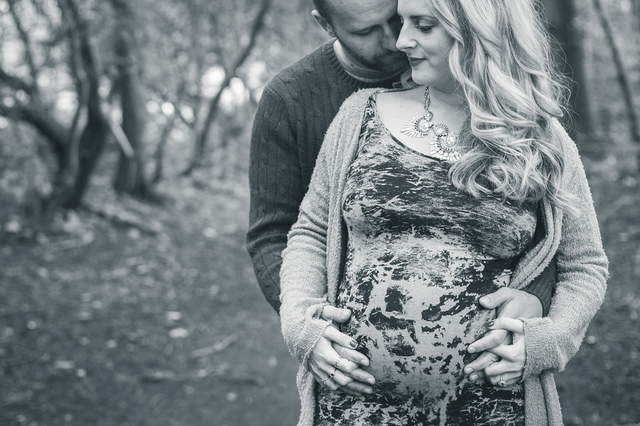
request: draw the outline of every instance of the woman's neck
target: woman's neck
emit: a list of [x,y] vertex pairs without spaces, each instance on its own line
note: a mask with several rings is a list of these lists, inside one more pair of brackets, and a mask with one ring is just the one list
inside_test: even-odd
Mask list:
[[430,94],[432,101],[440,102],[454,108],[459,109],[465,109],[466,99],[461,89],[457,88],[449,92],[441,90],[431,85],[430,90]]

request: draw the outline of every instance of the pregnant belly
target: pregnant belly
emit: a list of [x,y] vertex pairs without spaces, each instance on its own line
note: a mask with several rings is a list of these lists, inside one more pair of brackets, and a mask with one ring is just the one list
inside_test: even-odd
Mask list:
[[483,309],[476,302],[480,296],[494,291],[506,283],[499,280],[464,276],[447,281],[427,282],[388,282],[366,279],[344,287],[339,296],[339,304],[352,310],[351,320],[342,326],[342,331],[356,339],[359,344],[359,350],[370,359],[370,366],[366,369],[377,379],[376,391],[395,395],[420,394],[428,398],[440,398],[455,391],[464,379],[463,367],[474,358],[466,352],[467,346],[486,332],[488,324],[494,317],[494,312]]

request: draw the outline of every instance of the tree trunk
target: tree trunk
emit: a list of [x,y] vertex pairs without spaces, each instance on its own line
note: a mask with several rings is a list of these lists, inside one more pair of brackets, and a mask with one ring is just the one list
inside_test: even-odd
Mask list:
[[89,183],[90,178],[98,159],[103,151],[109,132],[109,124],[101,109],[101,98],[99,92],[99,82],[100,74],[95,61],[93,49],[90,42],[90,34],[86,23],[80,15],[80,9],[74,0],[59,0],[59,4],[63,13],[72,21],[72,45],[76,53],[77,63],[72,63],[79,86],[85,87],[86,93],[87,121],[79,138],[77,171],[73,186],[69,188],[62,188],[53,201],[53,205],[58,205],[63,208],[72,209],[79,208]]
[[616,42],[610,22],[604,9],[602,3],[598,0],[592,0],[602,26],[612,54],[612,61],[616,70],[616,75],[627,114],[629,122],[630,135],[633,143],[637,145],[640,144],[640,119],[637,114],[634,102],[633,90],[623,62],[622,54]]
[[62,192],[60,195],[60,205],[62,208],[73,209],[79,208],[89,183],[90,178],[96,164],[106,144],[107,138],[109,134],[109,126],[102,112],[99,105],[89,106],[88,120],[80,138],[79,157],[78,169],[75,178],[74,185],[70,188],[62,188]]
[[116,53],[118,57],[119,87],[122,112],[122,128],[133,151],[133,156],[126,152],[121,147],[117,171],[114,181],[114,187],[117,192],[138,196],[144,196],[148,194],[148,186],[144,174],[143,153],[142,155],[143,145],[144,121],[140,98],[140,86],[135,59],[131,53],[130,45],[133,41],[133,35],[130,29],[130,17],[125,4],[115,0],[113,3],[122,26],[117,37]]
[[555,48],[557,61],[559,70],[573,81],[569,103],[571,111],[570,119],[568,123],[571,136],[576,137],[578,132],[586,136],[593,132],[587,82],[585,77],[583,61],[583,49],[580,41],[582,37],[576,24],[576,17],[575,0],[542,0],[545,10],[550,33],[557,42]]

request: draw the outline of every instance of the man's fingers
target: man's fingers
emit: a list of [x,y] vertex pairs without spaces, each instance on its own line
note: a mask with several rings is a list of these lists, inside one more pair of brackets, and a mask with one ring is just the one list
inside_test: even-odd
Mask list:
[[363,392],[356,391],[349,388],[349,385],[343,387],[341,387],[340,390],[341,391],[352,396],[362,396]]
[[505,317],[495,318],[494,324],[490,328],[491,330],[502,329],[506,330],[510,332],[520,334],[524,334],[524,323],[522,320]]
[[354,395],[371,394],[373,391],[372,387],[364,384],[360,382],[354,380],[349,383],[342,388],[345,392],[351,394],[349,395]]
[[333,321],[338,323],[342,323],[348,320],[351,315],[351,311],[348,309],[338,308],[334,306],[330,305],[326,305],[323,309],[321,314],[321,318],[325,320]]
[[375,384],[375,380],[374,376],[360,368],[359,368],[347,374],[356,381],[363,383],[365,383],[371,385]]
[[478,353],[489,349],[494,348],[505,342],[505,340],[508,336],[508,332],[506,330],[499,329],[491,331],[481,338],[474,342],[468,347],[467,351],[470,353]]
[[512,296],[511,291],[513,290],[506,287],[502,287],[495,292],[483,296],[479,299],[479,303],[486,309],[494,309],[507,302],[511,299]]
[[487,309],[496,309],[498,317],[504,316],[512,318],[526,318],[541,317],[543,312],[541,303],[538,297],[525,291],[503,287],[493,293],[485,295],[479,299],[480,305]]

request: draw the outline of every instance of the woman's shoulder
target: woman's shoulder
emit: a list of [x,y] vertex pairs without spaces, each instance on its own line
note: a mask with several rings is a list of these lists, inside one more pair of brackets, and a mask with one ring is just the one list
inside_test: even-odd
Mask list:
[[576,143],[571,137],[568,133],[563,124],[556,118],[551,118],[551,125],[553,129],[553,133],[557,139],[557,143],[562,147],[566,159],[573,160],[579,160],[579,151]]
[[401,97],[403,93],[415,89],[408,86],[408,88],[366,88],[358,90],[348,97],[343,104],[343,107],[350,108],[364,104],[371,98],[386,97]]

